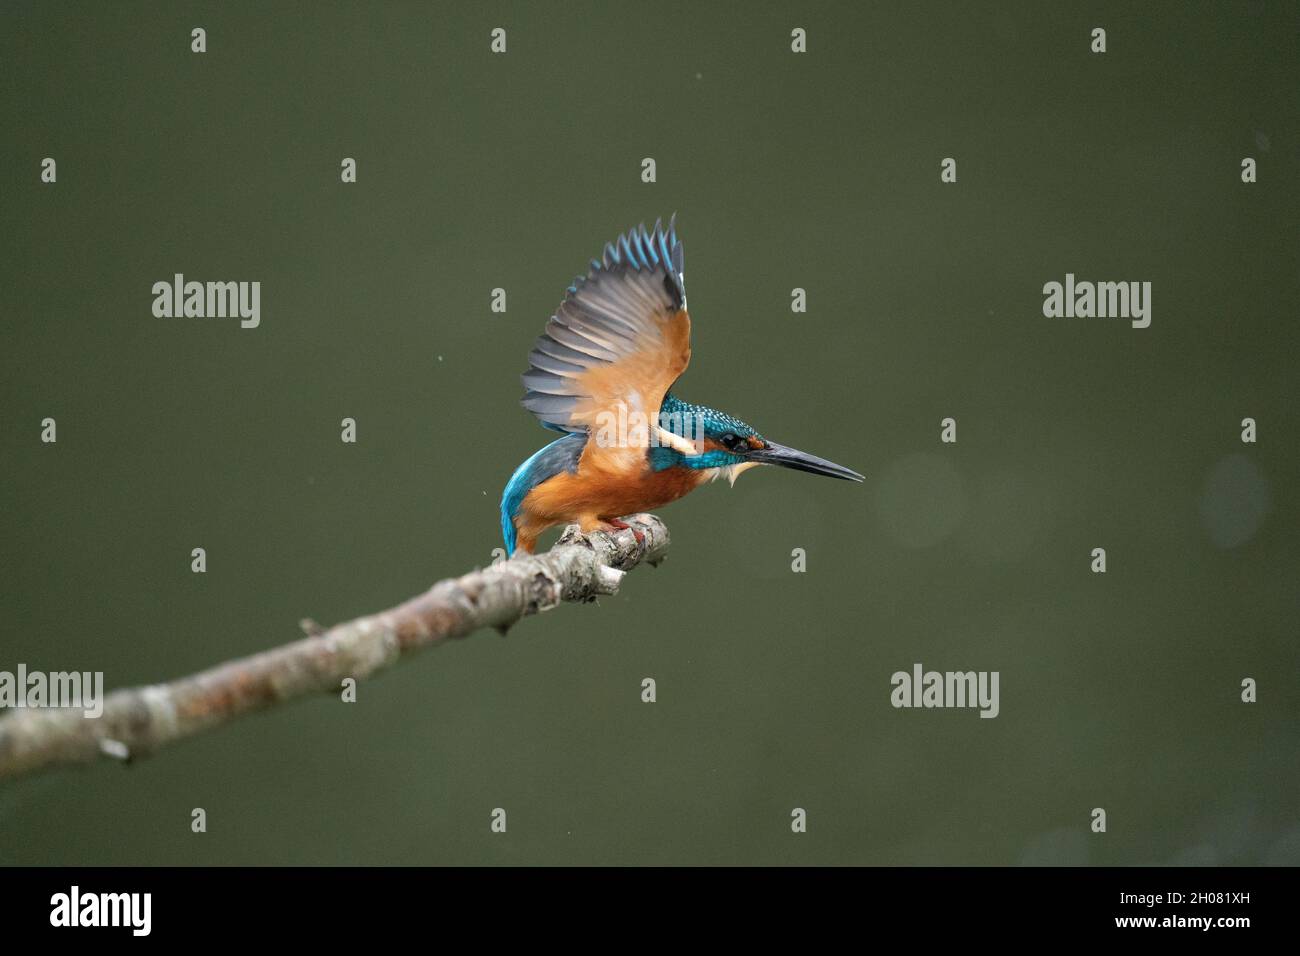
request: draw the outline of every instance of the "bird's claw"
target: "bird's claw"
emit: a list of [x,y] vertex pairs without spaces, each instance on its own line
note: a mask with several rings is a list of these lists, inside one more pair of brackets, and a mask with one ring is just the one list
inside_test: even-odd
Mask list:
[[639,528],[617,519],[608,519],[605,523],[612,531],[631,530],[640,548],[644,549],[646,544],[645,535]]

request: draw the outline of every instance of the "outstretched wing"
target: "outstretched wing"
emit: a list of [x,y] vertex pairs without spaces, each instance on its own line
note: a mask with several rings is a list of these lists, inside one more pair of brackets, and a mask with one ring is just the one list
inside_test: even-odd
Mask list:
[[547,426],[557,430],[609,437],[611,427],[616,433],[614,441],[588,442],[588,454],[609,453],[614,459],[629,466],[643,462],[649,430],[655,426],[664,395],[690,361],[690,322],[685,301],[682,247],[675,234],[674,219],[666,229],[658,221],[651,232],[642,225],[606,245],[602,260],[593,260],[587,277],[577,279],[529,355],[530,369],[521,377],[526,390],[522,404]]

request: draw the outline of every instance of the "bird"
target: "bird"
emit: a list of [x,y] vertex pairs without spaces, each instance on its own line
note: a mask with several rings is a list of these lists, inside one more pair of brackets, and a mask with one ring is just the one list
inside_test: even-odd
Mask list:
[[533,553],[539,536],[549,527],[577,522],[582,532],[621,530],[630,527],[620,518],[662,507],[710,481],[725,477],[733,486],[740,473],[760,465],[771,465],[857,482],[865,477],[849,468],[769,440],[744,421],[716,409],[681,400],[673,391],[691,356],[691,320],[687,309],[682,250],[674,214],[665,228],[660,218],[650,230],[642,223],[605,245],[601,257],[592,259],[586,276],[576,278],[529,354],[521,404],[547,428],[564,434],[521,463],[505,486],[499,506],[506,556]]

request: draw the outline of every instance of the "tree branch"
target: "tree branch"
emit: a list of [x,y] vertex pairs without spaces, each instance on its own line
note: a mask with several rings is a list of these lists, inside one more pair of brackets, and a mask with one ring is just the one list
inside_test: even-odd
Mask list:
[[658,564],[670,544],[667,529],[655,516],[643,514],[624,519],[642,535],[639,541],[632,529],[583,535],[570,525],[552,550],[540,556],[519,556],[457,578],[442,580],[428,591],[396,607],[347,622],[262,653],[224,663],[194,675],[163,684],[117,690],[105,696],[102,716],[87,719],[79,709],[19,709],[0,719],[0,780],[62,765],[90,763],[103,756],[124,760],[147,756],[163,746],[238,717],[314,693],[340,693],[344,678],[362,679],[423,648],[491,626],[503,631],[523,617],[554,607],[562,601],[587,602],[616,592],[624,572],[640,563]]

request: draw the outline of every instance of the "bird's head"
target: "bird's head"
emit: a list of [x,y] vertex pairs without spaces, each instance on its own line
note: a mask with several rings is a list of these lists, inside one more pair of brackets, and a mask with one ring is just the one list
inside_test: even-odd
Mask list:
[[669,396],[665,399],[661,412],[661,430],[664,447],[652,450],[659,453],[656,468],[676,465],[713,471],[713,477],[725,477],[733,484],[740,473],[754,466],[768,464],[846,480],[863,481],[864,477],[855,471],[822,458],[768,440],[750,425],[730,415],[708,407],[688,404]]

